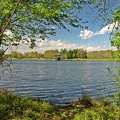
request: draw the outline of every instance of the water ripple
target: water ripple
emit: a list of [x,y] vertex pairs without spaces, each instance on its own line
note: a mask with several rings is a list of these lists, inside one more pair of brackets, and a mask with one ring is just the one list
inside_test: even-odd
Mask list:
[[12,66],[12,72],[4,76],[1,72],[0,77],[1,77],[0,84],[0,88],[6,87],[11,89],[16,93],[18,93],[23,96],[26,95],[45,100],[48,100],[53,102],[57,104],[63,104],[66,102],[72,101],[76,99],[81,98],[83,94],[88,94],[95,98],[99,96],[104,96],[106,97],[115,93],[115,80],[112,78],[107,69],[108,67],[112,68],[113,72],[115,70],[114,67],[120,65],[120,63],[114,62],[112,62],[86,61],[43,61],[32,60],[26,61],[28,60],[24,60],[18,61],[20,60],[14,60]]

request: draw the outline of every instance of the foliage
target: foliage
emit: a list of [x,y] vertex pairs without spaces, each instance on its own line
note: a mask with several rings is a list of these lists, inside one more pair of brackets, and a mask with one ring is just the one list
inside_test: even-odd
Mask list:
[[119,30],[120,24],[120,9],[119,11],[120,5],[118,9],[119,10],[114,11],[113,16],[113,21],[117,23],[118,25],[116,27],[117,30]]
[[120,67],[117,67],[117,74],[114,73],[110,70],[112,69],[108,69],[113,78],[116,80],[116,87],[115,90],[116,88],[116,92],[113,97],[113,98],[112,102],[113,100],[114,105],[120,106]]
[[14,58],[22,59],[20,58],[22,58],[22,54],[18,52],[14,51],[11,53],[11,57]]
[[[113,11],[116,8],[115,5],[118,4],[118,1],[110,1],[108,2],[104,0],[102,2],[97,0],[55,0],[51,1],[43,0],[14,0],[1,0],[0,3],[0,46],[3,45],[7,46],[10,45],[18,45],[20,41],[25,42],[25,41],[30,42],[31,42],[30,46],[32,49],[35,45],[35,41],[38,37],[42,39],[44,39],[50,35],[55,35],[56,33],[55,27],[65,29],[69,31],[69,30],[66,26],[68,25],[74,27],[83,27],[82,24],[86,22],[82,22],[82,19],[79,14],[85,6],[89,7],[89,9],[93,11],[94,7],[98,13],[97,18],[95,18],[94,22],[102,18],[106,12],[107,15],[107,10],[112,9],[113,6]],[[117,11],[114,15],[116,19],[114,21],[119,17],[119,11]]]
[[117,108],[115,109],[108,107],[98,107],[100,108],[95,107],[97,108],[92,108],[88,110],[86,110],[80,114],[75,115],[74,119],[72,120],[81,120],[79,119],[84,120],[119,120],[120,118],[120,109]]
[[[118,56],[118,51],[107,50],[105,51],[97,51],[87,52],[81,49],[76,49],[70,50],[62,49],[61,51],[60,49],[61,59],[74,59],[79,60],[79,58],[82,59],[80,58],[84,59],[83,58],[87,59],[85,58],[92,59],[108,59],[113,60],[111,59],[116,59],[118,58],[117,54]],[[43,53],[39,53],[35,51],[36,52],[32,52],[24,53],[24,54],[14,51],[10,54],[4,54],[4,56],[2,57],[7,58],[14,58],[23,59],[27,58],[28,59],[33,59],[31,58],[36,59],[36,58],[39,59],[53,59],[53,55],[58,52],[60,51],[56,50],[47,50]]]
[[111,45],[117,48],[117,53],[115,55],[118,60],[120,59],[120,31],[117,31],[111,39]]
[[[114,12],[113,17],[114,22],[118,23],[117,24],[117,27],[115,32],[112,38],[111,39],[111,45],[117,48],[117,54],[116,54],[118,61],[120,58],[120,27],[119,29],[120,25],[120,10],[118,10]],[[109,68],[109,71],[114,79],[116,80],[116,92],[113,98],[114,98],[113,102],[117,105],[119,105],[120,107],[120,67],[117,67],[117,74],[113,73]]]
[[67,59],[68,58],[67,55],[67,50],[66,49],[62,49],[60,52],[61,56],[61,59]]
[[58,50],[46,50],[43,55],[45,57],[43,58],[49,59],[53,59],[54,58],[54,54],[58,52]]
[[113,15],[113,20],[117,25],[115,27],[116,30],[115,33],[114,33],[112,38],[111,39],[111,46],[112,46],[116,47],[118,51],[116,55],[117,55],[118,59],[120,58],[120,10],[118,10],[114,12]]
[[111,40],[111,45],[115,47],[119,50],[120,50],[120,31],[117,31],[114,35]]
[[1,120],[5,119],[3,120],[12,119],[18,119],[18,120],[22,119],[26,120],[24,119],[30,119],[34,120],[36,119],[40,119],[44,120],[45,118],[45,117],[49,116],[48,118],[51,119],[49,118],[50,116],[49,115],[50,113],[52,117],[53,116],[52,113],[57,108],[48,102],[42,101],[38,102],[37,100],[34,100],[31,98],[26,97],[22,98],[13,94],[13,93],[6,90],[7,89],[2,89],[4,90],[0,91],[0,118]]
[[[77,28],[83,28],[82,19],[79,14],[84,6],[86,5],[95,4],[95,0],[68,0],[55,0],[51,1],[43,0],[1,0],[0,3],[0,49],[1,50],[5,52],[7,47],[7,49],[8,49],[13,46],[17,46],[22,43],[28,43],[30,48],[36,47],[35,43],[36,39],[44,40],[46,38],[51,36],[49,35],[56,35],[56,30],[61,28],[69,31],[68,26],[74,27]],[[0,52],[0,61],[2,64],[4,54],[1,54],[1,51]],[[20,54],[18,58],[22,57]]]
[[88,52],[87,55],[88,58],[100,58],[98,59],[102,58],[106,59],[107,58],[115,58],[115,53],[116,51],[107,50],[105,51],[96,51]]
[[80,27],[81,25],[80,23],[81,19],[78,14],[77,14],[79,10],[81,10],[85,3],[88,3],[83,0],[82,1],[76,0],[77,1],[69,0],[70,1],[62,0],[56,0],[52,1],[42,0],[11,0],[1,0],[0,3],[0,46],[3,45],[7,46],[8,45],[12,42],[12,45],[18,45],[18,42],[21,40],[25,40],[31,42],[30,48],[31,47],[32,49],[35,45],[34,42],[36,38],[37,37],[41,37],[39,38],[44,39],[50,35],[55,35],[56,33],[54,27],[56,27],[65,29],[69,30],[67,29],[65,23],[73,27]]
[[71,50],[70,49],[67,53],[67,57],[68,59],[72,59],[73,57],[73,51]]
[[87,96],[75,101],[70,103],[66,106],[57,106],[46,101],[43,101],[26,97],[21,97],[17,95],[14,94],[6,89],[4,89],[0,91],[0,119],[3,120],[26,120],[51,120],[68,120],[66,119],[72,120],[70,119],[78,120],[82,119],[83,120],[108,120],[106,119],[115,120],[119,120],[120,118],[120,107],[115,107],[117,108],[112,107],[111,104],[104,99],[93,100],[91,97],[87,98]]
[[84,98],[86,102],[84,103],[88,103],[88,106],[90,102],[91,104],[91,106],[89,106],[89,109],[82,109],[84,110],[79,113],[75,114],[75,116],[73,120],[81,120],[79,119],[84,120],[119,120],[120,118],[120,108],[118,107],[114,108],[112,107],[110,102],[109,102],[103,98],[98,98],[98,100],[94,100],[86,96],[87,97],[83,97],[82,101],[84,101]]

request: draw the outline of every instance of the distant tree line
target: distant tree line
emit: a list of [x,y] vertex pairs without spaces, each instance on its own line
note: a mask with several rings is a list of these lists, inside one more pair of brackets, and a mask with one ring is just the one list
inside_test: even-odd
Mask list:
[[118,55],[117,56],[117,51],[108,50],[104,51],[97,51],[87,52],[86,50],[80,49],[66,50],[68,49],[62,49],[61,51],[55,50],[47,50],[43,53],[34,52],[30,52],[22,54],[22,53],[14,51],[10,54],[5,54],[4,57],[6,58],[10,58],[25,59],[23,58],[30,59],[52,59],[54,58],[54,54],[59,52],[61,55],[61,59],[70,59],[81,58],[96,59],[113,59],[117,57]]

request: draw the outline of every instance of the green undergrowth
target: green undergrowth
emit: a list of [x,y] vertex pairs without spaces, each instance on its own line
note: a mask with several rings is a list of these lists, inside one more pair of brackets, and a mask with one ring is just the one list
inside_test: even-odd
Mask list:
[[89,97],[83,96],[82,99],[80,99],[70,103],[66,103],[66,106],[58,106],[51,103],[47,101],[43,101],[27,97],[21,97],[5,89],[4,89],[0,91],[0,120],[120,120],[120,106],[114,106],[114,105],[103,98],[99,98],[98,100],[95,100]]

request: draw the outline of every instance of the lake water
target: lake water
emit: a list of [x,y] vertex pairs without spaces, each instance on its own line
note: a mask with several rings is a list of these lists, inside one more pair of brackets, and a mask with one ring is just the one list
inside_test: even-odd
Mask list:
[[[15,92],[18,93],[23,96],[25,95],[33,97],[42,99],[43,100],[48,100],[53,102],[57,104],[64,104],[65,102],[69,102],[77,99],[82,97],[83,94],[88,94],[93,97],[96,98],[100,96],[102,96],[106,97],[115,93],[115,89],[111,87],[114,87],[115,83],[115,81],[111,76],[107,68],[109,68],[110,67],[112,71],[116,72],[115,66],[120,66],[120,63],[116,62],[104,61],[50,61],[30,60],[13,60],[11,66],[9,69],[9,67],[5,67],[0,69],[1,74],[0,75],[1,80],[0,81],[0,87],[1,89],[5,87],[6,87]],[[10,72],[9,70],[10,68],[11,68]]]

